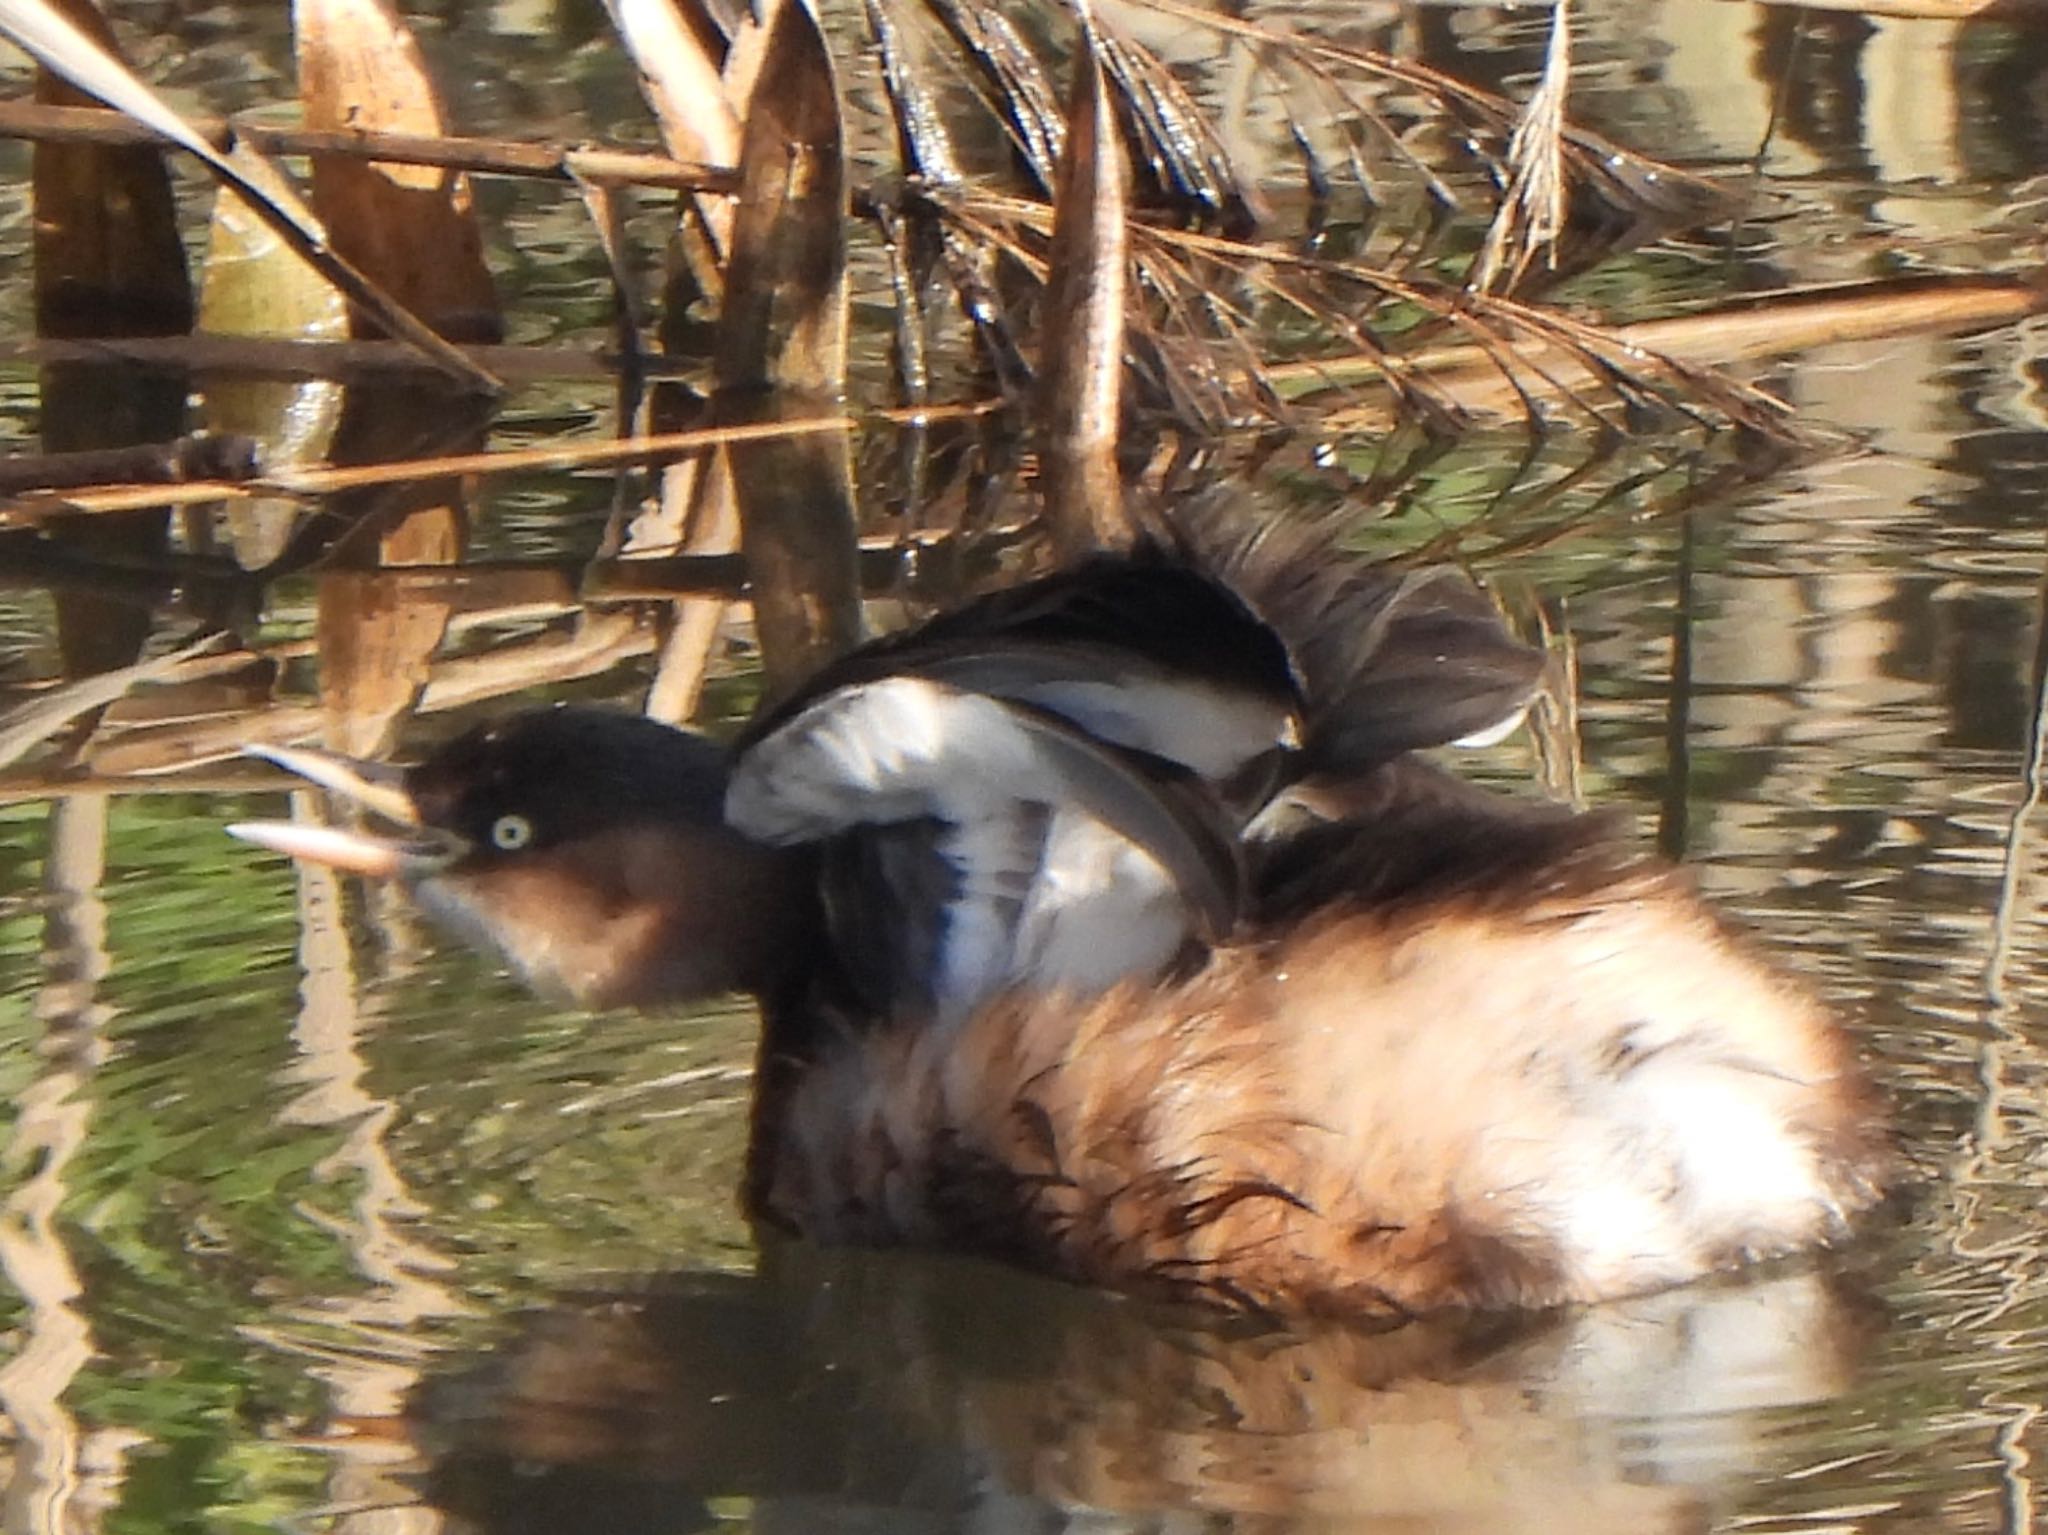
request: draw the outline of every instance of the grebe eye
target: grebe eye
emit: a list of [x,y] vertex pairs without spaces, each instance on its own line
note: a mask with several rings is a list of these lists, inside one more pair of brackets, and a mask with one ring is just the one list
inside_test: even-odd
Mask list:
[[515,814],[507,814],[496,819],[490,829],[490,841],[496,849],[509,852],[524,849],[534,840],[534,824],[526,817]]

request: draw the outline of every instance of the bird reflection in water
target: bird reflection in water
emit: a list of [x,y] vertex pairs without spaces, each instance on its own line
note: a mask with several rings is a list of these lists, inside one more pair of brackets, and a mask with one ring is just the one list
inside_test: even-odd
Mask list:
[[1555,1314],[1433,1318],[1390,1327],[1268,1323],[1117,1299],[962,1259],[818,1249],[788,1242],[768,1249],[762,1276],[698,1275],[583,1293],[532,1316],[490,1356],[453,1365],[415,1393],[410,1432],[426,1452],[425,1496],[474,1531],[681,1531],[743,1499],[756,1531],[1150,1529],[1191,1517],[1236,1528],[1630,1532],[1696,1529],[1776,1466],[1775,1410],[1824,1400],[1843,1389],[1877,1318],[1846,1281],[1808,1265]]

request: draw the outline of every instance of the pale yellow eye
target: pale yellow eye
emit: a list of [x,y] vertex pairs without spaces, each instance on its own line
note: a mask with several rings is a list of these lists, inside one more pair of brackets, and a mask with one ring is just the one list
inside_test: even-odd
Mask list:
[[534,826],[527,817],[515,814],[502,815],[494,821],[490,830],[490,841],[496,849],[509,852],[524,849],[534,840]]

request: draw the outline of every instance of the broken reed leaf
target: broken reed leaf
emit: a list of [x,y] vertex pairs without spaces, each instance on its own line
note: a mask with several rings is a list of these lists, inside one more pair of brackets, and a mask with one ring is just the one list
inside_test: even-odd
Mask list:
[[468,387],[489,394],[497,393],[500,385],[328,246],[324,230],[282,176],[256,177],[232,162],[189,125],[154,90],[43,0],[11,0],[0,8],[0,33],[81,89],[124,112],[200,158],[215,175],[242,193],[290,246],[375,317],[388,334],[413,344]]
[[[469,488],[461,476],[424,476],[339,492],[281,558],[294,566],[325,555],[316,625],[324,705],[332,716],[331,743],[358,755],[374,755],[390,744],[413,705],[450,614],[444,604],[420,603],[392,610],[347,595],[388,567],[449,562],[460,554],[469,522]],[[496,340],[504,328],[494,284],[485,262],[468,177],[445,169],[314,154],[311,159],[313,201],[338,249],[443,335],[466,340]],[[416,39],[390,0],[293,0],[294,37],[303,114],[312,128],[366,127],[429,136],[446,131],[443,109]],[[488,432],[489,407],[454,395],[437,379],[419,378],[346,392],[329,453],[339,466],[480,449]]]
[[722,28],[693,0],[604,0],[613,24],[639,72],[643,94],[654,113],[665,145],[676,158],[725,165],[737,164],[742,120],[728,98],[722,72],[727,44]]
[[[1347,287],[1369,304],[1392,301],[1468,338],[1476,376],[1453,378],[1399,352],[1399,375],[1378,363],[1360,373],[1396,383],[1396,402],[1420,381],[1461,409],[1477,409],[1540,424],[1544,400],[1597,421],[1603,401],[1628,403],[1633,395],[1653,396],[1680,411],[1689,410],[1688,398],[1759,431],[1783,430],[1783,407],[1768,397],[1700,369],[1634,349],[1609,331],[1530,306],[1377,271],[1361,264],[1326,261],[1188,231],[1142,226],[1133,231],[1140,249],[1179,248],[1222,259],[1222,270],[1248,269],[1259,284],[1273,291],[1277,274],[1320,288],[1328,301],[1341,299]],[[1263,372],[1264,384],[1302,404],[1308,397],[1300,385],[1309,378],[1324,386],[1334,375],[1327,360],[1270,365]],[[1343,405],[1319,417],[1320,425],[1350,431],[1383,427],[1387,411],[1368,403],[1347,411]],[[1427,333],[1429,328],[1414,326],[1411,312],[1406,334]]]
[[[502,337],[503,323],[494,283],[486,266],[468,178],[455,171],[315,153],[311,158],[311,201],[336,250],[444,337],[493,343]],[[316,129],[362,128],[430,137],[446,131],[444,112],[414,35],[387,0],[294,0],[292,13],[300,95],[306,125]]]
[[1510,179],[1495,212],[1467,285],[1478,292],[1512,292],[1539,257],[1547,255],[1553,271],[1558,264],[1558,241],[1564,230],[1567,206],[1563,152],[1566,101],[1571,73],[1571,0],[1554,0],[1549,41],[1542,75],[1514,128],[1507,154]]
[[[128,332],[155,337],[182,337],[192,329],[194,303],[169,177],[158,142],[149,144],[37,143],[32,152],[32,238],[36,335],[45,339],[84,340]],[[42,443],[52,453],[113,449],[170,438],[184,429],[187,382],[181,373],[136,374],[89,355],[68,363],[47,359],[40,370]],[[106,119],[120,116],[45,67],[36,72],[35,94],[46,105],[68,105]],[[90,43],[118,62],[113,34],[88,0],[57,0],[57,11]]]
[[1064,133],[1064,121],[1058,91],[1037,52],[998,9],[968,0],[926,0],[927,9],[940,23],[972,67],[966,73],[986,109],[1004,127],[1029,173],[1048,194],[1054,185]]
[[844,388],[849,298],[845,267],[845,173],[840,105],[833,65],[814,16],[803,0],[777,0],[768,24],[765,51],[740,153],[740,191],[714,357],[714,375],[720,390],[784,389],[819,397],[837,397]]
[[864,12],[881,61],[883,85],[890,103],[902,172],[939,188],[958,184],[964,177],[950,127],[933,91],[929,65],[915,47],[909,30],[902,25],[894,8],[904,0],[864,0]]
[[[720,420],[771,423],[844,391],[849,297],[845,267],[845,171],[840,98],[831,59],[815,15],[803,0],[777,0],[767,9],[740,154],[741,184],[714,356]],[[755,596],[754,619],[768,692],[784,690],[860,640],[862,630],[848,436],[844,432],[735,441],[725,449],[743,553]]]
[[[1133,0],[1142,8],[1249,43],[1258,69],[1283,83],[1295,71],[1314,81],[1325,99],[1302,122],[1310,129],[1341,114],[1331,110],[1340,104],[1374,129],[1384,150],[1420,170],[1428,167],[1408,137],[1381,118],[1360,86],[1388,86],[1421,97],[1438,123],[1451,130],[1437,136],[1445,148],[1478,154],[1504,185],[1510,176],[1487,141],[1505,149],[1516,114],[1512,103],[1418,62],[1329,40],[1310,32],[1174,0]],[[1643,156],[1590,131],[1567,125],[1561,134],[1561,154],[1574,185],[1597,194],[1619,213],[1662,228],[1684,227],[1724,215],[1732,205],[1731,193],[1714,183]],[[1452,198],[1451,187],[1429,172],[1437,197]]]
[[[672,155],[736,166],[740,157],[743,117],[729,92],[723,69],[728,61],[728,34],[702,0],[605,0],[614,26],[638,70],[642,93],[656,119],[665,146]],[[691,311],[702,301],[723,308],[724,271],[731,249],[733,201],[725,196],[685,194],[672,240],[661,304],[661,342],[666,351],[695,351]]]
[[[1792,290],[1744,299],[1691,314],[1601,328],[1577,327],[1583,341],[1651,368],[1660,357],[1693,369],[1719,368],[1823,346],[1923,334],[1960,334],[2009,324],[2048,311],[2048,285],[2033,277],[1997,278],[1920,276]],[[1499,349],[1467,344],[1432,348],[1403,358],[1404,366],[1475,414],[1499,414],[1504,386]],[[1358,425],[1363,413],[1336,403],[1344,386],[1380,376],[1382,360],[1360,357],[1274,365],[1268,373],[1282,387],[1316,379],[1334,407],[1325,420],[1344,430]],[[1550,353],[1545,362],[1570,374],[1583,364],[1565,356]],[[1303,407],[1316,404],[1314,393],[1295,398]],[[1552,315],[1553,327],[1566,323]]]
[[[1494,364],[1496,373],[1525,404],[1524,419],[1534,419],[1534,399],[1521,379],[1538,371],[1515,361],[1512,343],[1523,334],[1539,340],[1556,329],[1545,312],[1477,297],[1443,283],[1398,277],[1360,263],[1316,259],[1273,244],[1257,244],[1132,219],[1128,234],[1141,271],[1186,274],[1183,288],[1189,301],[1206,291],[1221,294],[1236,292],[1277,297],[1327,325],[1334,334],[1369,338],[1370,314],[1383,307],[1409,332],[1417,330],[1416,317],[1467,335]],[[1043,235],[1056,215],[1043,204],[979,192],[949,200],[945,213],[978,243],[1013,256],[1018,269],[1043,278],[1044,264],[1032,251],[1034,236]],[[1260,368],[1241,383],[1250,409],[1263,413],[1263,400],[1307,393],[1303,378],[1323,379],[1324,365],[1313,361]],[[1396,402],[1405,406],[1414,396],[1420,370],[1385,369],[1396,390]],[[1578,333],[1560,329],[1551,339],[1567,349],[1577,344]],[[1199,333],[1179,339],[1200,344],[1213,339]],[[1571,401],[1571,389],[1550,391]]]
[[[1123,102],[1131,143],[1134,199],[1198,216],[1234,234],[1247,235],[1262,221],[1266,202],[1255,184],[1240,178],[1210,114],[1197,105],[1177,78],[1148,48],[1096,21],[1087,29],[1089,42],[1107,79]],[[1140,166],[1146,190],[1137,191]]]
[[1122,505],[1116,454],[1121,436],[1129,246],[1127,213],[1128,171],[1122,137],[1105,88],[1103,63],[1091,28],[1076,57],[1065,143],[1056,179],[1041,328],[1043,339],[1037,398],[1042,479],[1048,520],[1058,549],[1066,555],[1128,543],[1135,532]]

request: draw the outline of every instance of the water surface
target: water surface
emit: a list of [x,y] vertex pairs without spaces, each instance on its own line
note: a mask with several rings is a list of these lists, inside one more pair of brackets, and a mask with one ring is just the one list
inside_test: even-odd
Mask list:
[[[146,688],[119,706],[85,782],[54,787],[33,756],[0,779],[1,1266],[5,1271],[6,1530],[529,1530],[1159,1528],[2029,1530],[2048,1372],[2042,850],[2033,790],[2048,467],[2037,327],[1818,350],[1757,375],[1846,446],[1679,518],[1622,502],[1563,539],[1479,566],[1516,608],[1546,611],[1577,653],[1578,789],[1686,859],[1703,887],[1854,1020],[1923,1177],[1907,1210],[1840,1257],[1568,1316],[1383,1331],[1203,1323],[965,1263],[757,1248],[733,1208],[753,1021],[736,1005],[685,1017],[588,1016],[535,1003],[485,961],[442,944],[401,906],[233,846],[219,828],[282,806],[263,774],[214,758],[171,780],[131,776],[119,752],[206,717],[198,692],[151,722]],[[1818,17],[1708,0],[1586,5],[1574,112],[1620,141],[1732,177],[1766,144],[1743,231],[1610,263],[1573,291],[1632,317],[1720,293],[1895,271],[2017,271],[2032,260],[2048,34],[1996,26]],[[576,7],[445,7],[430,50],[492,67],[450,72],[471,126],[566,132],[630,112],[631,78]],[[50,583],[20,542],[0,549],[0,675],[16,708],[81,670],[80,639],[141,621],[156,652],[246,591],[171,584],[144,604]],[[586,648],[545,690],[638,705],[657,663],[651,611],[538,603],[455,626],[417,739],[484,711],[473,663],[524,643]],[[605,323],[602,265],[561,199],[490,189],[518,337],[591,336]],[[1279,4],[1260,8],[1524,93],[1541,58],[1541,16]],[[577,562],[598,544],[612,489],[592,476],[491,481],[467,535],[472,559]],[[144,6],[165,74],[218,107],[276,97],[283,43],[232,9]],[[275,677],[222,680],[218,708],[318,695],[319,629],[347,574],[318,569],[261,589],[244,631],[281,657]],[[1402,548],[1469,517],[1523,446],[1480,439],[1399,519],[1356,509],[1361,544]],[[514,397],[493,442],[602,416],[603,392],[559,385]],[[704,714],[733,720],[753,696],[744,644],[721,649]],[[1264,510],[1332,497],[1329,481],[1272,471],[1235,487]],[[0,440],[23,447],[39,424],[32,373],[16,370],[0,393]],[[1471,765],[1501,784],[1531,778],[1528,742],[1510,742]],[[0,323],[27,333],[24,263],[0,266]],[[1189,45],[1189,79],[1227,94],[1230,64]],[[1,238],[20,252],[26,214],[13,158]]]

